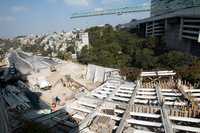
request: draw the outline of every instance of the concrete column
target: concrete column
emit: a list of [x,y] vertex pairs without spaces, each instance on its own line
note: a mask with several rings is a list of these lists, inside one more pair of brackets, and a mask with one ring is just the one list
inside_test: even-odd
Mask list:
[[147,31],[148,27],[147,29],[148,24],[146,22],[145,27],[145,37],[148,37],[147,33],[148,29]]
[[180,25],[179,36],[179,40],[183,40],[182,39],[183,25],[184,23],[183,20],[184,20],[182,16],[180,19]]
[[155,32],[155,21],[153,21],[152,24],[152,35],[154,38]]
[[165,19],[164,26],[164,35],[168,27],[168,21],[169,20]]

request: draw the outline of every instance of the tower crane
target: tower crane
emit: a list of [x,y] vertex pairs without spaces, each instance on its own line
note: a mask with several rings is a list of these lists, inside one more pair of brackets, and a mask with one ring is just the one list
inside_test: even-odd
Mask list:
[[98,9],[89,11],[85,11],[74,13],[72,14],[70,18],[73,19],[87,17],[97,16],[112,15],[121,15],[129,13],[145,12],[149,12],[151,8],[150,5],[143,5],[139,6],[132,6],[119,8],[109,9]]

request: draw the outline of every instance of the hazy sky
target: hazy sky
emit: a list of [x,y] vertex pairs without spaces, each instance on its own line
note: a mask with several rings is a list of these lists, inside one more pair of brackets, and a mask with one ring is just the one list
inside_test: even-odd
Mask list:
[[0,37],[11,37],[21,35],[34,34],[38,34],[64,30],[65,31],[70,31],[74,28],[84,28],[97,25],[102,25],[107,23],[113,25],[126,23],[134,18],[139,19],[144,18],[149,16],[149,12],[143,13],[137,13],[129,14],[118,16],[114,15],[110,16],[92,17],[88,18],[70,19],[71,13],[78,12],[82,10],[101,9],[101,8],[105,9],[121,7],[139,5],[146,4],[150,0],[0,0]]

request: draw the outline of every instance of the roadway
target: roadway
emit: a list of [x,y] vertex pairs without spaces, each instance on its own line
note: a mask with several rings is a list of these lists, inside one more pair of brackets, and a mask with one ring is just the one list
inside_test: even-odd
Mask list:
[[46,58],[41,56],[32,55],[32,56],[27,54],[23,52],[18,52],[18,55],[25,60],[31,64],[33,70],[37,71],[42,69],[46,69],[52,65],[57,65],[58,63],[51,59]]
[[40,71],[42,69],[46,69],[52,65],[57,65],[58,63],[53,60],[40,56],[34,56],[36,55],[31,56],[26,54],[22,52],[18,52],[18,53],[15,51],[13,51],[8,54],[8,60],[10,64],[15,64],[16,69],[20,71],[23,74],[28,74],[33,71]]
[[10,64],[11,66],[11,64],[15,64],[16,69],[22,73],[23,74],[29,74],[32,70],[30,65],[21,59],[19,58],[18,54],[14,51],[13,51],[9,53],[8,56],[8,60]]

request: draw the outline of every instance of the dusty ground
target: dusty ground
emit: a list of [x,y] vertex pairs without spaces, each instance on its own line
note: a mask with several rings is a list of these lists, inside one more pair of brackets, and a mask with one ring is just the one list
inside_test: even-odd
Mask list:
[[[92,81],[87,81],[85,78],[87,67],[86,65],[82,65],[77,63],[74,63],[70,61],[62,61],[62,64],[58,64],[56,67],[57,71],[55,72],[50,72],[50,70],[48,69],[43,69],[38,73],[32,73],[29,77],[28,75],[28,79],[31,85],[32,85],[36,84],[38,79],[44,78],[48,80],[51,83],[52,87],[50,90],[44,91],[39,91],[42,93],[41,100],[46,103],[46,104],[51,105],[52,101],[52,98],[54,98],[57,96],[64,101],[65,101],[69,100],[65,98],[71,97],[78,93],[79,91],[79,87],[78,89],[76,88],[64,87],[61,81],[60,80],[62,77],[63,79],[65,75],[70,75],[72,79],[73,79],[87,88],[89,91],[93,89],[98,85],[91,82]],[[60,102],[63,104],[65,103]]]

